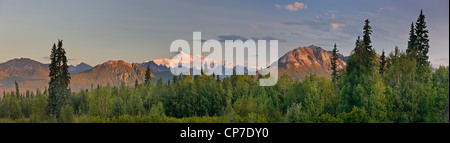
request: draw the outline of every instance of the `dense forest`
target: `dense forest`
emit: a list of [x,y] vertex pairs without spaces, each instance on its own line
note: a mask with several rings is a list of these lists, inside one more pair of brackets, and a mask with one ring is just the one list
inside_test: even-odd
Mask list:
[[267,87],[259,86],[258,79],[267,77],[263,76],[238,75],[234,74],[225,78],[218,78],[214,75],[191,75],[173,76],[172,80],[165,82],[160,80],[155,84],[151,82],[151,71],[147,68],[144,84],[137,82],[134,87],[126,86],[124,82],[120,87],[99,86],[73,93],[68,86],[70,82],[70,76],[67,70],[67,61],[61,40],[52,49],[48,89],[43,91],[29,91],[22,95],[16,82],[16,91],[4,92],[0,104],[0,122],[35,123],[211,123],[389,123],[449,123],[449,67],[442,66],[432,72],[430,63],[428,59],[429,43],[428,31],[426,29],[425,15],[421,12],[416,22],[411,24],[411,29],[406,50],[402,51],[397,47],[386,56],[383,50],[380,58],[377,58],[375,49],[372,48],[371,36],[372,32],[369,19],[365,21],[362,39],[358,37],[346,67],[342,69],[336,69],[337,51],[336,44],[333,50],[332,65],[332,79],[310,75],[302,81],[297,80],[292,81],[287,74],[282,74],[275,86]]

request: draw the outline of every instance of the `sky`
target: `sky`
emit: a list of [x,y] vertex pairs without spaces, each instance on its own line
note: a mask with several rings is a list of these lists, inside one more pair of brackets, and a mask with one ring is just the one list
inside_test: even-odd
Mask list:
[[110,60],[124,60],[128,62],[138,63],[163,58],[172,58],[174,54],[169,51],[170,45],[174,40],[181,39],[192,41],[192,34],[196,31],[202,32],[202,39],[233,40],[237,38],[255,39],[268,39],[279,40],[279,57],[291,50],[301,46],[317,45],[329,51],[335,42],[343,55],[349,55],[354,46],[357,36],[362,36],[362,29],[365,19],[369,19],[373,30],[372,39],[373,48],[379,53],[383,50],[389,53],[397,46],[402,50],[406,49],[409,31],[411,23],[416,21],[421,9],[424,11],[429,32],[430,42],[430,60],[434,67],[441,65],[449,65],[449,0],[304,0],[229,0],[225,1],[197,0],[93,0],[0,0],[0,63],[16,58],[30,58],[45,63],[49,63],[48,57],[52,46],[58,39],[63,39],[70,65],[84,62],[94,66]]

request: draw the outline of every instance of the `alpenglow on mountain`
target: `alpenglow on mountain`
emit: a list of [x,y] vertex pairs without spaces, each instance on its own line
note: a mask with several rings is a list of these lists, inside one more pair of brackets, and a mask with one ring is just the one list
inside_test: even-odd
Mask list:
[[49,71],[48,68],[48,64],[43,64],[41,63],[28,58],[17,58],[8,61],[4,63],[0,63],[0,86],[14,84],[14,81],[20,82],[25,81],[29,81],[44,80],[48,78]]
[[[122,60],[114,61],[111,60],[93,67],[85,63],[81,63],[75,66],[69,66],[69,71],[71,74],[71,81],[70,86],[73,92],[77,92],[81,89],[89,89],[98,85],[120,86],[122,82],[129,86],[134,86],[136,78],[140,84],[144,81],[144,76],[147,65],[151,70],[154,84],[160,77],[164,83],[171,80],[173,76],[170,71],[170,63],[171,59],[154,59],[156,60],[139,63],[128,63]],[[311,45],[307,47],[300,47],[290,51],[283,56],[278,60],[279,68],[279,76],[285,73],[292,79],[304,79],[306,75],[315,74],[320,76],[329,78],[331,73],[331,52],[325,50],[319,47]],[[23,93],[27,90],[32,91],[39,89],[42,91],[48,86],[48,64],[43,64],[28,58],[12,59],[4,63],[0,63],[0,90],[14,90],[14,81],[17,81]],[[346,62],[344,61],[347,57],[340,55],[338,62],[338,68],[340,69],[346,66]]]
[[[331,59],[332,53],[321,48],[316,46],[311,45],[307,47],[300,47],[290,51],[280,58],[278,61],[279,76],[280,75],[285,73],[288,74],[291,79],[298,79],[302,80],[308,75],[312,74],[316,74],[320,76],[330,78],[332,73],[331,66]],[[339,58],[337,61],[338,69],[340,69],[346,66],[346,62]]]

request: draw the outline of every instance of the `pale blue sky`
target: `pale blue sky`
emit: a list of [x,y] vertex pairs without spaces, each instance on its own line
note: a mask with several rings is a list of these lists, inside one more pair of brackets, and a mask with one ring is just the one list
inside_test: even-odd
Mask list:
[[[364,22],[367,18],[372,21],[373,33],[373,46],[380,54],[382,49],[386,51],[392,51],[396,45],[405,50],[411,22],[415,22],[421,9],[423,9],[428,27],[430,39],[430,59],[433,65],[449,65],[449,0],[443,0],[306,0],[250,0],[246,1],[238,0],[217,1],[207,0],[154,0],[150,1],[136,0],[29,0],[0,0],[0,63],[13,58],[28,57],[46,63],[52,45],[59,38],[63,39],[70,63],[75,64],[82,62],[94,65],[110,60],[122,59],[128,62],[141,62],[161,58],[172,58],[169,49],[171,42],[177,39],[191,40],[193,31],[201,31],[203,39],[214,39],[239,37],[252,38],[279,39],[279,56],[299,46],[317,45],[329,51],[336,42],[342,54],[348,55],[353,48],[357,36],[361,35]],[[287,5],[294,6],[296,2],[304,4],[296,9]]]

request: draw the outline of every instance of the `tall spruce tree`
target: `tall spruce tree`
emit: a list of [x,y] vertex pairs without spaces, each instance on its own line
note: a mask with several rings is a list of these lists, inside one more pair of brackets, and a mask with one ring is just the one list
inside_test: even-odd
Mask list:
[[340,52],[337,49],[336,43],[335,45],[334,43],[334,48],[333,48],[331,61],[332,77],[332,81],[336,81],[338,77],[337,68],[337,63],[338,57],[337,52]]
[[367,50],[367,51],[371,52],[372,50],[371,40],[370,35],[371,35],[373,31],[371,29],[372,27],[368,24],[370,24],[370,20],[368,19],[366,19],[365,22],[365,24],[363,28],[364,31],[363,32],[364,36],[363,34],[363,41]]
[[59,119],[60,112],[63,107],[69,104],[70,100],[69,99],[71,92],[69,88],[70,80],[70,74],[68,71],[67,59],[65,51],[62,47],[62,40],[58,40],[58,45],[54,44],[50,56],[51,62],[49,66],[49,71],[50,69],[49,75],[50,79],[48,91],[49,92],[47,114],[50,116],[55,116]]
[[148,65],[146,70],[145,77],[145,84],[149,84],[147,83],[151,82],[151,71]]
[[408,41],[407,50],[406,48],[406,53],[410,54],[412,53],[416,54],[413,56],[417,56],[418,49],[417,48],[417,36],[415,34],[415,30],[414,23],[411,23],[411,27],[409,35],[410,36]]
[[384,99],[384,91],[383,84],[381,78],[377,69],[379,64],[376,58],[375,51],[370,48],[365,47],[371,42],[369,42],[371,32],[368,19],[366,20],[366,24],[364,27],[364,39],[360,40],[359,36],[355,44],[355,48],[352,52],[347,61],[347,65],[345,70],[345,74],[341,76],[343,83],[339,94],[340,98],[339,110],[345,112],[350,112],[354,106],[367,110],[368,114],[376,116],[373,120],[382,121],[385,116],[385,112],[382,109],[386,107],[382,103]]
[[136,79],[135,82],[135,89],[138,88],[139,84],[138,79]]
[[175,73],[175,76],[174,74],[172,80],[175,85],[176,81],[177,83],[178,77]]
[[384,74],[382,73],[386,70],[386,66],[387,62],[384,50],[383,49],[382,54],[380,57],[381,60],[380,63],[379,73],[382,74]]
[[68,61],[66,55],[65,55],[66,53],[64,48],[62,48],[63,45],[62,40],[59,40],[58,43],[58,47],[60,54],[59,54],[61,58],[61,64],[60,68],[61,72],[60,78],[61,76],[61,83],[64,89],[70,88],[69,87],[71,77],[70,76],[70,72],[68,70],[69,67],[67,63]]
[[418,57],[418,64],[421,66],[425,66],[429,64],[428,60],[429,44],[428,30],[426,30],[427,26],[426,27],[425,17],[422,10],[421,10],[420,14],[417,20],[415,28],[415,33],[417,37],[417,47],[419,56]]
[[57,53],[56,44],[53,44],[53,49],[52,47],[50,58],[51,62],[49,66],[49,71],[50,69],[49,74],[50,79],[49,86],[49,90],[54,89],[55,84],[56,85],[55,81],[56,83],[56,76],[59,74],[57,69],[58,67],[56,59],[57,57]]
[[[362,63],[367,69],[371,69],[375,67],[373,62],[376,60],[376,54],[372,47],[371,43],[372,43],[370,35],[371,35],[373,31],[371,29],[373,28],[370,26],[370,22],[372,22],[368,19],[366,19],[365,22],[363,29],[363,37],[362,41],[364,45],[365,49],[361,49],[359,50],[365,50],[365,51],[367,54],[367,59],[363,60]],[[364,51],[360,51],[362,52]]]
[[17,99],[18,98],[22,97],[20,95],[19,86],[18,88],[18,83],[15,81],[16,95]]
[[[56,107],[56,84],[57,86],[56,76],[59,75],[57,60],[57,53],[56,44],[53,44],[50,57],[51,62],[49,66],[49,76],[50,78],[48,91],[49,95],[48,100],[47,114],[51,116],[54,112]],[[47,91],[46,89],[44,92],[45,95],[45,91]]]

